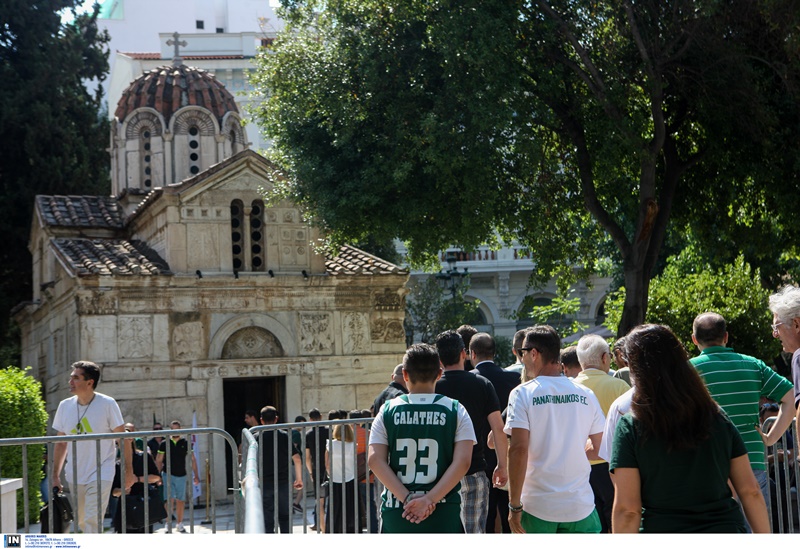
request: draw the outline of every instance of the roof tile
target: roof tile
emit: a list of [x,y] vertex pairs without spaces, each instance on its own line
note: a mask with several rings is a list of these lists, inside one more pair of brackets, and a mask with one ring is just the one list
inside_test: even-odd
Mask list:
[[326,269],[330,275],[374,275],[397,274],[407,274],[408,271],[396,265],[372,255],[352,246],[346,245],[340,247],[338,255],[335,257],[328,256],[326,259]]
[[123,212],[116,199],[109,196],[52,196],[40,195],[36,197],[38,207],[46,224],[51,226],[120,229],[124,226]]
[[108,276],[135,276],[170,275],[169,266],[158,254],[140,241],[135,240],[68,238],[60,238],[53,241],[56,248],[68,261],[78,276],[89,276],[93,275]]

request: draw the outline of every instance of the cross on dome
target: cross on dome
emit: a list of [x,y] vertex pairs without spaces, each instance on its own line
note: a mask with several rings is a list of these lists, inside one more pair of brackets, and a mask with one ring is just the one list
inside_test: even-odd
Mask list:
[[173,66],[177,67],[183,64],[183,60],[180,56],[179,47],[186,47],[188,43],[184,40],[179,40],[180,35],[177,31],[173,33],[173,39],[168,40],[166,43],[169,46],[173,45],[174,47]]

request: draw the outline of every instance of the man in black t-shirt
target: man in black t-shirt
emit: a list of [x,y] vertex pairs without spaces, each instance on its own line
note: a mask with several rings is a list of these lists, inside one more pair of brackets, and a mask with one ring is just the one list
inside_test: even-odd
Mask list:
[[466,533],[484,533],[488,510],[490,485],[503,486],[507,480],[507,455],[501,451],[497,457],[498,464],[494,472],[493,479],[488,478],[485,471],[488,433],[492,431],[496,440],[504,439],[500,407],[496,391],[490,381],[480,375],[464,371],[466,351],[462,337],[456,331],[450,330],[437,335],[436,346],[444,372],[441,378],[436,384],[436,393],[444,395],[461,403],[467,411],[473,424],[477,442],[473,447],[472,461],[468,471],[461,482],[461,517]]
[[[306,437],[306,448],[305,459],[306,467],[309,473],[310,479],[317,501],[314,511],[315,523],[310,529],[314,530],[320,525],[318,509],[320,514],[324,508],[324,497],[317,492],[317,486],[322,486],[327,479],[326,467],[324,459],[326,446],[329,435],[329,431],[327,427],[323,426],[318,426],[307,429]],[[309,411],[309,422],[315,422],[322,421],[322,416],[319,410],[315,408]]]
[[[291,479],[289,467],[289,454],[295,469],[295,480],[293,484],[294,488],[299,490],[303,488],[301,462],[298,449],[292,444],[290,434],[284,430],[276,429],[262,432],[260,442],[262,450],[263,468],[261,477],[262,481],[262,501],[266,533],[275,533],[275,515],[277,506],[278,524],[281,533],[285,534],[292,533],[291,526],[291,493],[290,489]],[[278,412],[273,406],[266,406],[261,410],[260,419],[262,425],[273,425],[278,423]]]
[[[187,487],[187,473],[186,464],[187,456],[191,455],[194,485],[199,483],[199,477],[196,459],[193,452],[190,452],[188,441],[179,435],[174,435],[162,441],[158,451],[157,465],[164,479],[164,494],[169,493],[170,500],[167,505],[168,517],[172,514],[172,508],[174,504],[177,522],[176,527],[177,531],[182,533],[186,531],[183,525],[183,519]],[[172,429],[181,429],[181,423],[174,419],[170,424]],[[165,462],[165,457],[167,453],[167,444],[170,444],[169,457],[169,468]]]

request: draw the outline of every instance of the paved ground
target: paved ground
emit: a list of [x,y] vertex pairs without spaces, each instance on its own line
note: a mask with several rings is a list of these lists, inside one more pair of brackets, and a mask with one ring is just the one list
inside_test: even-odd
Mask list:
[[[190,520],[189,508],[187,507],[184,517],[184,525],[187,533],[179,533],[175,528],[175,523],[172,524],[172,534],[178,535],[205,534],[214,534],[214,526],[210,519],[212,508],[208,507],[208,514],[205,508],[194,508],[192,515],[194,522],[193,526]],[[235,524],[234,507],[232,503],[217,503],[213,510],[216,517],[216,534],[233,534],[235,530]],[[310,528],[313,523],[312,511],[314,503],[313,498],[306,498],[306,513],[307,519],[304,527],[302,514],[295,512],[293,516],[293,533],[300,534],[304,533],[313,534],[318,533]],[[167,524],[158,524],[154,530],[154,534],[169,534]],[[113,534],[112,520],[107,517],[104,522],[105,533]],[[40,526],[38,523],[30,526],[30,533],[40,533]],[[24,527],[18,533],[25,533]]]

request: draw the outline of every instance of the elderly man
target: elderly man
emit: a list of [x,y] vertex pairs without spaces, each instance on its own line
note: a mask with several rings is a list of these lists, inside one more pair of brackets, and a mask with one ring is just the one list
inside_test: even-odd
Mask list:
[[514,533],[599,533],[601,527],[589,481],[591,469],[587,459],[596,459],[605,420],[600,404],[592,391],[561,374],[560,353],[560,337],[551,326],[534,326],[527,331],[522,353],[526,371],[531,373],[533,380],[514,389],[510,396],[505,433],[511,436],[509,452],[509,523]]
[[[719,313],[707,312],[697,316],[694,321],[692,339],[702,354],[690,360],[703,379],[711,395],[729,417],[740,433],[745,443],[752,468],[769,508],[768,476],[766,471],[764,445],[770,446],[779,440],[790,424],[794,416],[792,406],[793,397],[792,384],[771,369],[761,360],[735,352],[726,346],[728,339],[726,321]],[[759,420],[759,407],[761,396],[780,402],[780,409],[776,420],[770,432],[763,436],[758,430]]]
[[772,336],[780,339],[784,351],[792,354],[791,364],[792,378],[794,382],[794,392],[795,406],[797,410],[797,421],[800,426],[800,288],[789,285],[783,288],[777,293],[770,296],[769,301],[769,310],[773,313]]
[[390,383],[375,399],[373,405],[373,416],[377,416],[381,408],[385,402],[403,394],[407,394],[408,392],[405,381],[403,377],[403,364],[398,364],[393,370]]
[[[582,371],[575,378],[575,382],[592,390],[599,401],[603,414],[607,415],[612,404],[615,400],[631,388],[625,381],[609,375],[611,360],[611,354],[609,344],[601,337],[597,335],[584,335],[577,343],[576,352]],[[610,479],[608,462],[600,459],[591,461],[590,484],[593,490],[595,506],[601,521],[601,533],[611,533],[611,519],[614,496],[614,487]]]

